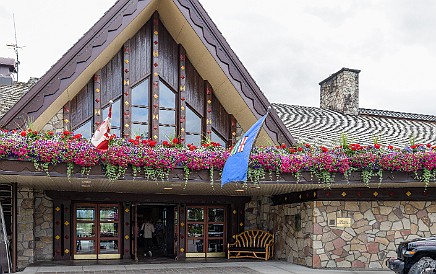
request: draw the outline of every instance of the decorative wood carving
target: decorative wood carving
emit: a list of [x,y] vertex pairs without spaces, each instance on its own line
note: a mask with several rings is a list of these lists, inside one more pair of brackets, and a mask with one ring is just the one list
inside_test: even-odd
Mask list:
[[158,141],[159,137],[159,66],[159,17],[157,12],[153,14],[152,33],[152,68],[151,102],[151,139]]
[[124,123],[123,135],[127,138],[131,136],[131,106],[130,108],[132,102],[131,98],[132,98],[131,94],[130,77],[130,40],[128,40],[124,45],[123,54],[124,52],[123,59],[123,96],[122,96],[124,104],[123,111],[123,125]]
[[179,46],[179,94],[180,102],[179,100],[180,107],[179,124],[180,131],[179,133],[180,139],[184,144],[185,142],[186,132],[185,133],[186,127],[186,73],[186,53],[184,48],[180,45]]

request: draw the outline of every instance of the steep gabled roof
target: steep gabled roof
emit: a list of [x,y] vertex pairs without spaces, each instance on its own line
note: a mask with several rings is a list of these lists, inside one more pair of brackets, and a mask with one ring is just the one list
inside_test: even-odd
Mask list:
[[402,148],[410,144],[411,138],[415,143],[432,144],[436,144],[436,117],[429,115],[424,115],[396,112],[359,109],[359,115],[347,115],[335,111],[312,107],[278,104],[272,104],[288,129],[298,142],[308,143],[327,146],[331,147],[339,145],[341,134],[346,134],[350,142],[365,145],[369,145],[374,143],[374,138],[378,138],[378,143],[386,145],[391,145]]
[[[195,33],[214,62],[207,61],[204,65],[219,66],[226,79],[221,82],[216,82],[214,87],[213,80],[206,78],[218,92],[216,94],[228,112],[234,114],[244,129],[248,128],[255,120],[265,113],[270,104],[267,99],[224,38],[198,0],[139,0],[135,1],[118,0],[104,15],[38,82],[29,92],[0,119],[0,127],[11,129],[22,126],[29,116],[35,120],[35,127],[41,127],[70,99],[75,96],[97,70],[101,68],[128,39],[150,18],[152,13],[157,10],[163,18],[164,23],[172,25],[169,30],[177,42],[181,43],[186,49],[189,57],[191,44],[196,43],[182,36],[186,33]],[[273,142],[290,144],[294,142],[293,138],[275,112],[273,111],[266,121],[266,132]],[[235,98],[227,99],[235,95],[230,92],[226,94],[220,94],[219,90],[236,90],[239,99]],[[243,106],[236,104],[231,101],[243,102]],[[195,50],[191,50],[191,54],[195,56]]]

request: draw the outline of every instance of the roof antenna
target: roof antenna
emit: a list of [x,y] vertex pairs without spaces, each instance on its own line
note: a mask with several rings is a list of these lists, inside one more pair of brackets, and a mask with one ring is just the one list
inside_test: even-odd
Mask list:
[[15,50],[16,57],[16,61],[15,68],[17,76],[16,82],[17,81],[18,83],[19,79],[19,64],[20,66],[19,57],[19,53],[18,49],[22,49],[26,46],[20,46],[18,45],[17,36],[16,26],[15,21],[15,17],[13,13],[14,35],[15,33],[15,43],[13,44],[6,44],[6,46],[13,48],[14,52]]

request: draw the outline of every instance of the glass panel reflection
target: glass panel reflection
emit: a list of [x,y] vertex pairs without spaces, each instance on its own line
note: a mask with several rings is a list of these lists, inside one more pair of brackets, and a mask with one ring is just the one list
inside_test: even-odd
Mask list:
[[[114,101],[113,105],[112,106],[112,118],[111,123],[112,127],[116,127],[118,128],[120,127],[121,115],[121,103],[120,105],[121,100],[117,99],[119,100]],[[110,106],[106,106],[102,111],[102,118],[103,120],[107,118],[109,107]]]
[[188,107],[186,109],[186,131],[192,133],[201,133],[201,120],[199,116]]
[[132,121],[137,122],[148,122],[148,109],[146,108],[132,107],[132,113],[131,115]]
[[100,221],[118,221],[118,207],[101,207],[100,210]]
[[100,237],[118,237],[118,223],[100,223]]
[[169,89],[164,83],[160,82],[159,83],[159,106],[165,108],[175,108],[175,95],[172,90]]
[[209,208],[208,211],[208,221],[211,222],[224,222],[224,209],[222,208]]
[[100,243],[100,254],[105,254],[118,253],[118,240],[101,240]]
[[192,145],[200,146],[201,144],[201,135],[196,135],[186,134],[185,139],[185,143],[188,144],[194,144]]
[[162,110],[162,108],[159,112],[159,122],[160,124],[171,125],[175,124],[175,110]]
[[211,224],[213,225],[208,225],[208,237],[223,237],[224,235],[224,225],[222,224]]
[[95,254],[95,241],[93,240],[77,240],[76,243],[76,254]]
[[186,252],[193,253],[204,253],[204,249],[203,240],[201,239],[190,239],[187,241],[188,247],[188,251]]
[[132,104],[135,105],[148,106],[148,101],[149,95],[148,91],[149,87],[149,81],[150,80],[146,79],[138,85],[137,84],[134,88],[133,86],[131,93],[132,93]]
[[92,134],[92,125],[91,120],[88,120],[87,122],[78,128],[74,130],[74,133],[77,134],[81,134],[83,139],[90,139]]
[[94,223],[76,223],[76,236],[81,238],[94,237],[95,235],[95,227]]
[[91,207],[79,207],[77,208],[76,209],[76,216],[77,220],[82,221],[92,221],[94,220],[95,208]]
[[204,235],[204,225],[202,224],[188,224],[188,237],[203,237]]
[[189,208],[187,209],[188,215],[188,221],[196,221],[200,222],[204,221],[204,209],[202,208]]
[[217,134],[213,131],[211,133],[211,141],[218,143],[222,146],[225,147],[226,145],[226,143],[224,139],[222,138]]
[[224,248],[223,239],[213,239],[208,241],[208,252],[224,252]]
[[148,125],[138,124],[132,123],[131,131],[132,133],[132,138],[137,136],[141,136],[143,138],[147,139],[148,137]]
[[168,127],[160,126],[159,129],[159,139],[160,141],[167,140],[167,141],[170,140],[175,137],[175,127]]

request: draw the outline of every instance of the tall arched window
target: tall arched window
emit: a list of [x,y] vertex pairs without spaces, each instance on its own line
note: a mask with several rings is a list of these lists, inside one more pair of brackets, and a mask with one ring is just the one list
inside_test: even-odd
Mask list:
[[160,81],[159,84],[159,141],[165,140],[176,137],[176,102],[175,98],[176,98],[175,94],[167,85]]
[[[113,103],[112,107],[112,111],[111,128],[111,134],[115,134],[118,137],[122,136],[121,135],[121,101],[122,100],[118,99]],[[109,106],[109,105],[106,105],[102,110],[103,117],[105,120],[108,114]]]
[[132,88],[131,92],[132,94],[131,115],[131,119],[132,123],[131,132],[132,136],[140,136],[148,138],[149,126],[149,80],[148,78]]
[[187,105],[186,110],[186,127],[185,132],[186,134],[185,139],[185,143],[188,144],[200,145],[201,143],[201,119],[199,115],[193,111],[191,107]]

